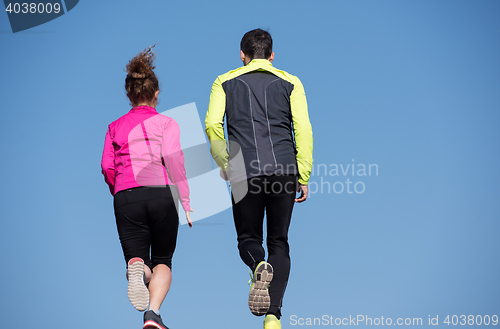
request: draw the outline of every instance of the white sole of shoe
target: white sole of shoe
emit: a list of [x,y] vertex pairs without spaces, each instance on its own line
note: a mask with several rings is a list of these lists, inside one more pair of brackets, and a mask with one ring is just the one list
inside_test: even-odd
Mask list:
[[140,311],[145,311],[149,304],[149,291],[144,282],[143,275],[144,277],[144,263],[140,261],[135,261],[132,265],[129,264],[127,269],[128,271],[128,277],[129,281],[128,286],[128,296],[130,301],[135,308]]
[[143,329],[165,329],[165,327],[163,327],[155,322],[149,320],[144,323]]
[[255,274],[255,281],[250,291],[249,296],[248,303],[250,310],[254,315],[259,316],[266,314],[270,306],[270,298],[268,290],[268,287],[272,280],[273,276],[273,269],[270,263],[261,263],[257,268]]

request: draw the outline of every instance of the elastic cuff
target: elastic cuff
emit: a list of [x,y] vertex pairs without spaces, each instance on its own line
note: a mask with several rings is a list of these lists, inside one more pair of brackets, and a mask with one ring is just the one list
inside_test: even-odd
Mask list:
[[276,317],[279,321],[281,317],[281,313],[280,308],[274,307],[272,305],[266,314],[270,314],[276,316]]

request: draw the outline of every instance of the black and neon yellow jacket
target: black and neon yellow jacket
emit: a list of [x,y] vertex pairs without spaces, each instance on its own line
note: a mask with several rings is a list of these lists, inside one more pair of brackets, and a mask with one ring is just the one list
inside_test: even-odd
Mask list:
[[[313,144],[312,130],[309,118],[305,93],[300,80],[296,77],[273,67],[270,61],[263,59],[254,59],[247,65],[218,76],[212,87],[209,106],[206,117],[206,133],[210,142],[212,156],[221,169],[231,172],[231,160],[228,167],[228,161],[241,149],[246,171],[246,178],[263,175],[284,174],[298,174],[300,184],[307,185],[311,173]],[[224,132],[224,116],[226,116],[229,152]]]

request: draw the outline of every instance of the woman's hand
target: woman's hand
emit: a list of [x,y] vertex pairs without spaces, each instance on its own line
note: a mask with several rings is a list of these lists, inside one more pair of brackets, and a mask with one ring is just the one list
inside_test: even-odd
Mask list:
[[191,218],[190,213],[194,211],[195,210],[191,209],[190,210],[185,212],[186,216],[186,219],[190,228],[192,228],[193,224],[191,220]]

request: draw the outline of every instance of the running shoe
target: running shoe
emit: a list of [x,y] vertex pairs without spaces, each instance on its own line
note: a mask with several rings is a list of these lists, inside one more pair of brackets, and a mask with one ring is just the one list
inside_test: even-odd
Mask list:
[[249,296],[248,303],[250,310],[254,315],[259,316],[266,314],[270,306],[270,298],[268,290],[269,285],[273,277],[273,269],[270,263],[263,261],[258,264],[250,281],[251,285]]
[[135,308],[140,311],[143,311],[147,309],[149,302],[149,291],[145,283],[144,267],[145,265],[141,258],[136,257],[129,260],[127,269],[128,279],[128,296],[130,301]]
[[150,310],[144,313],[144,324],[143,329],[169,329],[163,323],[160,315],[157,315],[154,311]]
[[276,316],[272,314],[267,314],[264,320],[264,329],[282,329],[280,320],[278,320]]

